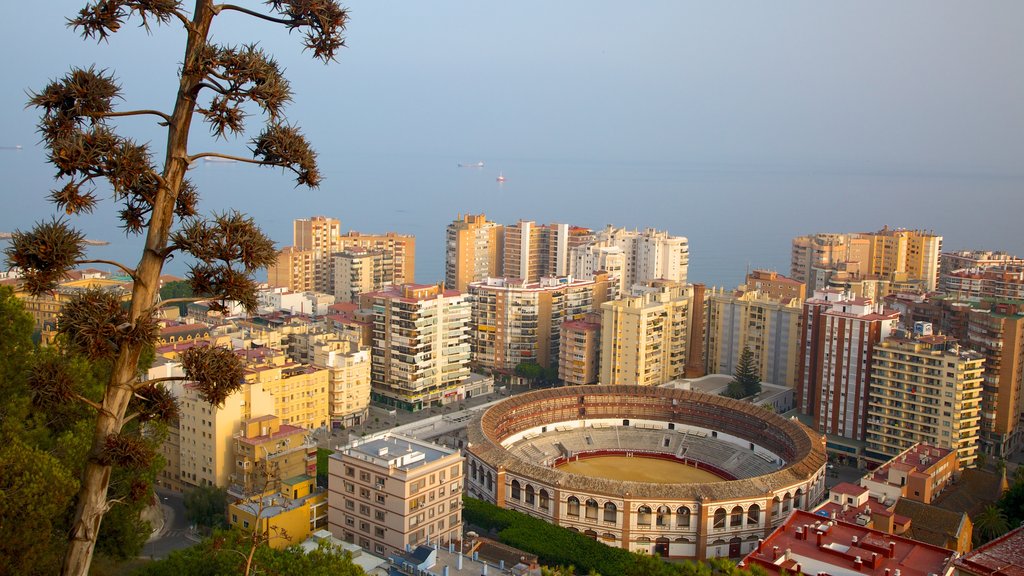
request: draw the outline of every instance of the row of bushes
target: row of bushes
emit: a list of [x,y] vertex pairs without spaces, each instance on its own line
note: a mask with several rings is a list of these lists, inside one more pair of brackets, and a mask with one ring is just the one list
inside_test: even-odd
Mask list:
[[759,568],[753,571],[739,568],[728,560],[716,559],[706,563],[667,563],[658,558],[605,545],[580,533],[560,527],[516,511],[503,509],[489,503],[471,498],[464,498],[463,521],[485,530],[496,531],[500,542],[537,555],[541,564],[549,566],[574,566],[576,574],[590,573],[605,576],[746,576],[765,574]]

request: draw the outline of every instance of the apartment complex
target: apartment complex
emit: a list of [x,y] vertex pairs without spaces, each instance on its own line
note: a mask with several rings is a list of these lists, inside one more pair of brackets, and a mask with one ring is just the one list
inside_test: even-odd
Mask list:
[[[892,291],[912,289],[922,293],[934,291],[937,286],[942,237],[921,230],[890,229],[886,227],[876,233],[832,233],[801,236],[792,240],[791,265],[791,277],[807,285],[809,291],[830,287],[848,288],[845,284],[858,284],[862,281],[875,281],[874,296],[880,297]],[[864,295],[867,288],[862,287],[857,291]]]
[[750,350],[762,381],[793,387],[797,379],[797,366],[800,356],[799,341],[803,299],[780,296],[789,290],[772,290],[768,293],[756,288],[757,284],[750,282],[734,291],[713,291],[708,295],[705,363],[707,373],[733,374],[745,347]]
[[280,417],[282,423],[305,428],[311,430],[328,427],[330,420],[329,385],[328,370],[325,368],[296,363],[288,359],[283,351],[266,347],[256,347],[235,351],[245,362],[245,381],[250,384],[258,384],[274,398],[274,407],[259,414],[273,414]]
[[249,532],[255,531],[265,535],[269,546],[280,549],[292,546],[305,540],[318,530],[324,529],[327,525],[327,491],[317,486],[314,476],[304,474],[281,480],[279,489],[265,494],[240,500],[230,504],[227,511],[230,526]]
[[395,283],[394,253],[388,250],[351,247],[334,254],[334,296],[341,302],[357,302],[360,294],[380,290]]
[[600,363],[600,315],[596,314],[594,319],[573,320],[563,322],[560,333],[560,345],[558,367],[558,377],[567,385],[585,385],[598,383]]
[[942,252],[940,258],[940,276],[944,276],[958,270],[969,269],[983,269],[993,267],[1006,267],[1015,268],[1024,267],[1024,259],[1001,251],[963,250],[964,251]]
[[582,319],[608,298],[609,283],[606,275],[598,275],[594,280],[577,280],[571,277],[546,277],[537,282],[529,282],[519,278],[493,278],[470,284],[469,297],[472,304],[471,337],[472,361],[475,366],[488,371],[510,373],[522,362],[534,362],[546,368],[557,367],[563,322]]
[[984,358],[980,354],[960,347],[952,337],[933,333],[931,324],[918,322],[913,332],[898,331],[875,347],[871,366],[865,458],[882,463],[921,443],[953,451],[961,467],[972,467],[977,455],[980,425]]
[[361,346],[355,341],[333,339],[315,345],[312,361],[313,366],[326,368],[328,376],[330,424],[332,428],[348,427],[363,423],[367,415],[371,394],[371,365],[370,348]]
[[941,288],[943,292],[957,298],[966,299],[995,298],[1000,299],[1024,299],[1024,268],[1018,267],[1011,268],[999,266],[993,266],[986,268],[961,269],[942,276],[941,281]]
[[563,277],[569,275],[569,256],[572,248],[586,244],[594,240],[590,229],[562,224],[537,225],[534,221],[520,220],[517,224],[505,226],[504,234],[502,276],[512,279],[520,279],[528,283],[539,282],[542,277]]
[[601,342],[600,383],[606,385],[629,385],[656,386],[684,376],[688,357],[688,314],[691,292],[689,287],[670,281],[656,281],[633,296],[601,304]]
[[897,327],[899,314],[885,308],[869,299],[854,298],[838,289],[815,290],[814,296],[805,301],[801,320],[800,355],[797,370],[796,403],[800,411],[813,417],[814,428],[820,432],[862,441],[866,432],[869,373],[875,347],[881,341],[890,336]]
[[445,287],[466,293],[469,283],[482,281],[489,277],[499,277],[503,275],[504,226],[487,220],[485,215],[460,214],[457,219],[447,226],[445,250],[446,257],[445,278]]
[[860,485],[868,489],[871,495],[880,501],[895,501],[903,498],[925,504],[931,504],[938,495],[955,480],[955,475],[961,467],[955,450],[919,443],[915,443],[897,454],[860,479]]
[[285,480],[304,475],[316,477],[316,444],[308,439],[309,431],[300,427],[282,424],[279,418],[271,414],[266,414],[240,422],[240,430],[234,436],[234,467],[229,486],[233,495],[242,498],[281,490]]
[[593,241],[572,248],[571,252],[569,273],[582,278],[587,278],[599,271],[606,271],[618,281],[618,293],[625,295],[634,284],[642,284],[657,280],[669,280],[683,284],[687,282],[688,262],[688,241],[686,237],[671,236],[666,232],[649,228],[642,231],[609,226],[593,235]]
[[1024,300],[983,299],[979,300],[960,300],[954,297],[936,297],[923,298],[889,297],[886,302],[906,315],[905,326],[920,321],[929,322],[958,341],[961,345],[976,351],[984,357],[981,411],[981,451],[996,457],[1004,457],[1024,445],[1024,434],[1020,422],[1022,410],[1024,377]]
[[340,220],[322,216],[315,216],[307,219],[296,219],[293,224],[293,245],[280,249],[276,263],[268,268],[268,282],[271,286],[286,288],[294,292],[312,291],[335,295],[335,264],[334,255],[352,248],[374,251],[383,251],[389,254],[393,264],[395,283],[413,282],[415,266],[415,237],[391,232],[381,235],[363,234],[353,231],[342,235]]
[[469,375],[470,344],[469,339],[470,306],[465,296],[454,290],[444,290],[443,285],[423,285],[409,284],[367,294],[363,297],[373,310],[373,333],[371,379],[373,400],[415,412],[434,403],[443,404],[464,398],[463,383]]
[[463,459],[460,452],[397,434],[359,443],[332,455],[329,461],[329,529],[334,536],[385,557],[428,542],[448,543],[462,538],[461,501],[463,489]]

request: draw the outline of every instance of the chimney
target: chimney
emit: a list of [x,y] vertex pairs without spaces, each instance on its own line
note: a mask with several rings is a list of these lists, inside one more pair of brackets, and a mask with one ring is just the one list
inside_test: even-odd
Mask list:
[[855,534],[853,537],[852,535],[852,545],[855,546],[858,544],[858,538]]
[[801,564],[797,563],[794,567],[794,570],[796,574],[798,574],[802,573]]
[[887,557],[891,559],[895,557],[895,553],[896,545],[895,541],[890,541],[889,544],[888,552]]
[[862,560],[860,556],[856,556],[854,560],[854,567],[858,572],[863,571],[863,564]]
[[821,548],[822,544],[823,536],[823,532],[818,531],[816,534],[816,545]]
[[778,559],[779,553],[779,547],[777,546],[773,546],[772,553],[772,557],[773,561],[777,559]]
[[870,564],[871,568],[873,568],[877,567],[878,563],[878,554],[876,553],[872,553],[871,563]]

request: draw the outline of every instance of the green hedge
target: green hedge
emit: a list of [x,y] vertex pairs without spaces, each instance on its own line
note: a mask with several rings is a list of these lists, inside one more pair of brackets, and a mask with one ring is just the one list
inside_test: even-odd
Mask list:
[[516,511],[503,509],[481,500],[464,497],[463,521],[483,529],[497,531],[500,542],[537,555],[542,566],[575,566],[575,574],[598,574],[602,576],[763,576],[765,572],[758,567],[752,570],[738,568],[727,559],[714,559],[706,563],[695,562],[668,563],[650,555],[634,553],[623,549],[605,545],[580,533],[558,526]]

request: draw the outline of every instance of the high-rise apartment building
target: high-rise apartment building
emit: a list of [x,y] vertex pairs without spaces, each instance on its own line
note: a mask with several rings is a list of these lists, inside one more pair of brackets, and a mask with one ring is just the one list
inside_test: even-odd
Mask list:
[[929,322],[957,340],[960,344],[981,354],[985,358],[982,390],[981,451],[995,457],[1004,457],[1024,445],[1024,430],[1020,424],[1024,408],[1024,300],[1002,300],[998,299],[960,300],[952,296],[935,296],[926,298],[889,297],[886,301],[906,315],[904,325],[910,327],[916,322]]
[[977,455],[981,415],[982,390],[984,357],[976,352],[960,347],[952,337],[932,333],[931,324],[918,322],[913,332],[899,331],[875,346],[871,365],[865,457],[880,463],[888,461],[919,442],[955,451],[960,467],[972,467]]
[[464,398],[462,384],[469,375],[470,346],[469,341],[470,306],[464,295],[454,290],[444,290],[443,285],[423,285],[407,284],[364,295],[374,313],[371,378],[373,399],[384,404],[416,412],[434,403],[446,403]]
[[470,284],[469,295],[472,306],[471,338],[473,365],[485,370],[511,374],[519,363],[534,362],[546,368],[557,367],[563,322],[582,319],[608,298],[608,278],[602,274],[592,280],[577,280],[570,277],[546,277],[537,282],[528,282],[518,278],[493,278]]
[[380,557],[387,557],[428,542],[445,544],[462,538],[461,502],[463,490],[463,458],[458,449],[450,449],[405,436],[390,434],[384,437],[364,441],[331,455],[329,462],[329,530],[336,537],[358,545]]
[[788,291],[776,291],[776,297],[759,289],[748,279],[748,283],[734,291],[714,291],[707,297],[706,364],[708,373],[733,374],[745,347],[750,350],[762,381],[787,386],[794,386],[797,381],[797,366],[800,356],[800,321],[803,310],[803,299],[777,296]]
[[487,221],[485,214],[473,215],[461,215],[446,228],[446,257],[445,284],[447,288],[467,292],[469,283],[482,281],[489,277],[502,277],[504,238],[504,225]]
[[592,318],[588,317],[582,320],[573,320],[563,322],[560,333],[561,340],[559,353],[558,370],[559,379],[563,381],[565,385],[586,385],[598,383],[599,374],[600,344],[600,314],[594,314]]
[[668,280],[685,284],[687,280],[688,264],[688,239],[680,236],[670,236],[668,232],[646,229],[642,231],[609,226],[593,235],[593,241],[572,248],[570,258],[570,273],[578,277],[586,278],[598,271],[606,271],[618,281],[618,293],[627,294],[633,285],[646,283],[656,280]]
[[356,303],[360,294],[380,290],[395,283],[394,252],[381,249],[367,249],[355,247],[350,247],[333,255],[334,267],[334,294],[338,301]]
[[371,357],[369,348],[361,347],[357,341],[333,340],[315,345],[313,365],[326,368],[328,372],[330,421],[332,428],[348,427],[363,423],[367,415],[371,394]]
[[566,224],[537,225],[534,221],[520,220],[517,224],[506,226],[504,232],[502,276],[512,279],[521,279],[527,283],[539,282],[542,277],[563,277],[570,274],[569,256],[572,248],[586,244],[594,239],[591,230]]
[[992,267],[1009,268],[1019,268],[1024,267],[1024,259],[1001,251],[963,250],[964,251],[942,252],[940,258],[940,276],[944,276],[958,270],[971,269],[984,269]]
[[984,268],[962,269],[953,271],[941,277],[941,291],[958,299],[976,299],[987,298],[1024,300],[1024,267],[991,266]]
[[394,283],[410,283],[414,281],[415,261],[415,237],[391,232],[382,235],[364,234],[352,231],[345,234],[340,233],[340,220],[322,216],[315,216],[307,219],[296,219],[293,224],[293,246],[284,247],[279,251],[277,262],[268,268],[268,283],[274,287],[283,287],[295,292],[312,291],[335,295],[335,264],[334,255],[349,248],[359,248],[367,250],[382,250],[390,253],[394,269]]
[[600,383],[606,385],[629,385],[656,386],[684,376],[688,357],[688,312],[692,288],[670,281],[656,281],[633,296],[602,304],[600,378]]
[[864,298],[854,298],[838,289],[815,290],[814,296],[804,302],[799,346],[801,354],[797,370],[796,404],[801,412],[813,416],[814,428],[820,432],[861,441],[864,437],[867,420],[867,405],[869,373],[875,347],[882,340],[889,337],[897,327],[900,314]]
[[937,286],[942,237],[921,230],[890,229],[886,227],[877,232],[863,233],[817,234],[795,238],[792,243],[791,264],[791,275],[795,280],[805,283],[810,291],[831,287],[844,287],[845,283],[873,280],[882,282],[880,297],[891,291],[913,289],[923,293],[935,290]]

